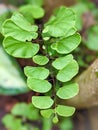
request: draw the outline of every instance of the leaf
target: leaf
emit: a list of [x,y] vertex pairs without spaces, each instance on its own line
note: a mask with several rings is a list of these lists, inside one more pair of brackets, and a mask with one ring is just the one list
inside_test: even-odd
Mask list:
[[47,109],[51,107],[53,105],[54,101],[48,96],[33,96],[32,98],[32,102],[34,106],[40,109]]
[[97,36],[98,32],[98,26],[94,26],[92,27],[88,30],[88,34],[87,41],[85,41],[85,45],[90,49],[96,51],[98,51],[98,34]]
[[[7,54],[2,47],[3,46],[0,46],[0,72],[2,75],[0,79],[0,94],[7,95],[14,95],[24,93],[29,91],[29,90],[25,82],[23,73],[15,59],[11,57],[8,55]],[[1,44],[1,41],[0,43]]]
[[27,66],[24,68],[24,72],[27,77],[31,77],[37,79],[42,79],[42,80],[47,78],[49,74],[49,70],[43,67],[35,67]]
[[50,118],[50,117],[54,112],[54,110],[52,109],[48,109],[46,110],[41,110],[41,115],[46,118]]
[[12,108],[11,113],[15,116],[21,116],[26,118],[30,120],[37,120],[39,118],[39,114],[37,109],[33,107],[33,106],[30,102],[29,104],[23,103],[18,103]]
[[[38,19],[43,17],[45,13],[43,9],[43,8],[40,7],[35,5],[26,5],[22,6],[19,10],[19,12],[23,14],[25,18],[26,17],[27,19],[31,19],[32,18],[33,19]],[[27,16],[27,14],[28,14],[28,15]],[[30,17],[31,17],[31,18],[30,18]]]
[[66,82],[71,80],[78,72],[79,66],[78,68],[78,63],[74,60],[72,61],[61,70],[59,71],[57,75],[57,79],[62,82]]
[[56,110],[57,114],[64,117],[68,117],[73,115],[75,111],[75,108],[73,107],[61,105],[58,105],[56,108]]
[[69,99],[77,95],[79,91],[79,88],[77,83],[72,83],[68,84],[60,88],[59,89],[57,92],[57,96],[62,99]]
[[14,106],[11,111],[11,113],[15,116],[25,116],[27,111],[27,104],[25,103],[18,103],[15,105]]
[[[84,2],[80,2],[71,7],[75,12],[76,14],[76,21],[75,26],[77,27],[78,31],[81,31],[83,26],[82,15],[85,13],[90,11],[88,7],[88,4],[85,4]],[[90,2],[90,4],[91,4],[91,3]]]
[[7,129],[12,130],[17,130],[18,127],[18,130],[21,130],[21,125],[22,121],[23,120],[14,118],[14,116],[10,114],[8,114],[5,116],[4,117],[2,121],[4,125],[5,125]]
[[72,122],[71,118],[65,118],[60,124],[60,130],[73,130],[74,125],[73,124],[73,120]]
[[10,114],[5,115],[2,119],[2,122],[7,128],[11,126],[12,122],[12,121],[14,118],[14,116]]
[[34,91],[41,93],[43,93],[48,92],[51,88],[52,86],[51,85],[47,80],[35,79],[31,77],[30,76],[27,80],[27,83],[28,87]]
[[48,22],[47,22],[45,26],[45,30],[47,30],[47,31],[50,35],[51,36],[55,37],[66,36],[66,34],[69,30],[75,26],[75,14],[72,9],[69,9],[62,6],[63,7],[60,7],[56,13],[55,15],[54,13],[54,17],[53,15]]
[[30,58],[34,56],[39,50],[39,45],[38,44],[34,44],[30,42],[25,42],[19,41],[11,37],[6,37],[8,38],[5,38],[3,42],[3,46],[7,53],[15,57],[24,58]]
[[[22,20],[24,19],[20,20],[21,22],[18,23],[18,20],[16,20],[14,22],[10,19],[9,19],[7,20],[3,23],[2,30],[3,35],[6,37],[10,36],[20,41],[32,41],[30,40],[35,39],[39,36],[38,35],[35,30],[37,30],[37,28],[38,27],[34,26],[31,25],[31,29],[30,30],[30,25],[26,26],[22,26],[25,25],[26,25],[26,21]],[[15,24],[16,22],[17,24],[18,25]],[[13,18],[15,19],[15,17]],[[25,22],[22,22],[23,21]],[[30,31],[27,31],[28,30]]]
[[52,66],[57,69],[60,70],[64,68],[67,64],[69,64],[70,61],[73,60],[73,56],[70,54],[68,55],[63,57],[57,58],[54,62],[53,60]]
[[23,15],[17,12],[16,12],[12,15],[11,19],[17,26],[24,30],[28,31],[32,31],[36,32],[38,30],[38,26],[35,25],[31,26],[30,22],[27,21]]
[[33,60],[36,64],[40,65],[44,65],[48,63],[49,61],[49,59],[45,56],[37,55],[33,57]]
[[76,48],[77,48],[81,41],[81,38],[79,34],[77,34],[79,33],[75,34],[71,36],[65,38],[59,39],[55,44],[54,42],[51,46],[51,48],[57,51],[58,53],[63,54],[67,54],[71,52]]
[[[26,7],[24,8],[22,7],[24,6],[20,7],[18,11],[20,12],[18,13],[20,13],[24,16],[26,20],[32,24],[36,23],[35,22],[35,19],[32,17],[31,16],[30,10],[29,13]],[[25,8],[26,8],[26,9],[25,10]]]

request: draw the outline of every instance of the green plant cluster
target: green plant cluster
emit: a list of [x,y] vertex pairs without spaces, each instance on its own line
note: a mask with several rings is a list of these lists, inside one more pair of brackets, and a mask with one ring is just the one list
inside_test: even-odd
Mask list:
[[98,38],[97,33],[98,35],[98,10],[95,4],[94,5],[94,1],[84,0],[75,0],[78,2],[74,5],[70,7],[75,11],[76,15],[76,25],[78,32],[80,32],[82,37],[81,44],[73,53],[75,56],[79,64],[80,68],[80,72],[81,72],[88,67],[89,67],[89,66],[98,56],[98,43],[97,45]]
[[4,124],[7,129],[12,130],[39,130],[39,128],[31,124],[30,121],[36,121],[40,119],[39,113],[38,109],[34,108],[30,102],[29,104],[23,103],[17,103],[12,109],[10,114],[6,114],[2,119],[2,123]]
[[[52,123],[51,118],[46,120],[46,119],[41,117],[39,113],[39,110],[32,105],[32,103],[27,104],[27,103],[22,102],[20,103],[16,103],[11,110],[11,112],[10,113],[5,115],[2,119],[2,122],[4,126],[8,129],[13,130],[37,130],[41,129],[44,130],[51,130],[54,124]],[[60,130],[72,130],[73,126],[73,124],[70,118],[66,118],[61,120],[60,121],[58,124],[58,128],[60,128]],[[41,128],[38,127],[40,127],[40,123],[42,124]]]
[[41,109],[41,115],[44,117],[48,118],[53,117],[53,122],[56,123],[58,122],[58,115],[60,116],[67,117],[72,116],[75,111],[75,108],[71,106],[67,106],[63,105],[58,102],[58,99],[69,99],[75,96],[76,96],[79,91],[78,84],[71,81],[74,76],[78,73],[78,68],[79,70],[78,64],[71,53],[75,48],[77,48],[80,43],[81,39],[80,35],[77,32],[77,30],[75,26],[76,19],[76,15],[72,9],[64,7],[63,6],[55,10],[54,13],[46,23],[40,27],[36,24],[36,19],[41,19],[44,15],[44,11],[40,6],[34,5],[26,5],[21,7],[18,11],[14,12],[11,18],[6,20],[3,24],[2,29],[2,34],[4,35],[3,46],[7,53],[15,57],[22,58],[31,58],[34,63],[34,66],[27,66],[24,68],[24,72],[27,77],[27,84],[30,89],[37,93],[38,96],[32,96],[32,103],[36,108]]
[[[78,1],[77,4],[76,4],[73,6],[72,7],[76,13],[77,17],[76,15],[76,24],[78,31],[82,32],[83,33],[82,36],[83,34],[82,39],[82,44],[86,46],[87,48],[96,52],[97,50],[98,52],[98,43],[97,45],[98,37],[97,38],[98,30],[98,10],[96,6],[93,2],[91,2],[88,0],[76,0]],[[90,21],[88,24],[88,20]],[[85,21],[85,23],[82,22]]]

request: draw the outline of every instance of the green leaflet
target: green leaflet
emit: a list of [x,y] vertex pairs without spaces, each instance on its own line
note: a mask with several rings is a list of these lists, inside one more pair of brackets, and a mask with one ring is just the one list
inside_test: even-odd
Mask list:
[[52,86],[51,85],[47,80],[35,79],[31,77],[28,77],[27,82],[28,87],[34,91],[41,93],[43,93],[48,92],[51,88]]
[[75,111],[75,108],[73,107],[61,105],[59,105],[56,107],[56,111],[58,115],[65,117],[69,117],[73,115]]
[[78,68],[78,63],[74,60],[73,60],[68,64],[64,67],[64,68],[59,71],[57,75],[57,79],[62,82],[66,82],[71,80],[78,72],[79,66]]
[[41,7],[34,5],[24,5],[26,6],[22,6],[19,10],[20,14],[21,12],[29,22],[33,22],[30,20],[42,18],[43,17],[45,13],[43,9]]
[[38,29],[38,26],[35,25],[31,26],[30,22],[27,21],[23,15],[17,12],[16,12],[12,15],[11,19],[17,26],[24,30],[29,31],[35,31],[35,33]]
[[[33,128],[26,123],[23,124],[23,120],[21,118],[17,118],[12,115],[12,114],[8,114],[3,117],[2,122],[4,124],[6,128],[11,130],[17,130],[18,127],[18,130],[28,130],[28,128],[30,128],[31,127],[33,130],[39,130],[36,127],[33,127]],[[34,129],[33,128],[34,128]]]
[[47,78],[49,74],[49,70],[43,67],[35,67],[27,66],[24,68],[24,72],[27,77],[31,77],[37,79],[42,79],[43,80]]
[[33,60],[36,64],[43,65],[47,64],[49,61],[49,59],[45,56],[37,55],[33,57]]
[[54,61],[53,60],[52,66],[57,69],[60,70],[64,68],[68,63],[69,65],[69,61],[70,63],[73,59],[73,57],[70,53],[69,55],[58,58]]
[[46,110],[41,110],[41,115],[46,118],[50,118],[51,116],[54,112],[54,110],[52,109],[48,109]]
[[34,25],[33,26],[19,13],[15,12],[12,16],[11,19],[6,20],[3,25],[2,31],[5,37],[4,42],[3,40],[3,45],[8,54],[9,54],[15,57],[24,58],[30,58],[34,56],[39,50],[39,45],[37,44],[32,44],[31,42],[27,42],[27,41],[31,41],[32,39],[36,39],[38,35],[36,32],[38,29],[38,27]]
[[39,119],[39,113],[37,109],[35,108],[34,107],[30,102],[30,104],[22,103],[18,103],[12,108],[11,113],[16,116],[21,116],[26,118],[30,120],[35,120]]
[[[36,23],[35,22],[34,18],[32,16],[31,18],[31,13],[29,13],[30,11],[28,13],[28,10],[24,8],[22,7],[24,6],[20,7],[18,11],[20,12],[18,13],[20,13],[24,16],[26,20],[32,24]],[[23,8],[23,9],[22,10],[22,8]]]
[[60,7],[56,13],[55,12],[54,16],[51,17],[49,21],[45,24],[45,27],[44,32],[46,32],[50,34],[50,36],[57,37],[66,36],[66,32],[67,34],[69,30],[75,26],[75,13],[71,10],[73,9],[69,9],[64,7]]
[[9,19],[8,21],[7,19],[3,25],[2,31],[4,36],[6,37],[10,36],[20,41],[27,41],[25,40],[31,41],[32,39],[36,39],[38,35],[37,33],[33,31],[31,32],[32,31],[27,31],[22,29],[19,27],[13,22]]
[[65,118],[61,121],[60,126],[60,130],[73,130],[74,126],[73,121],[71,118]]
[[32,89],[34,91],[42,93],[48,92],[51,88],[52,87],[50,83],[46,80],[43,80],[47,78],[49,74],[49,70],[43,67],[32,67],[28,66],[26,67],[25,67],[24,71],[27,77],[28,77],[27,81],[28,87]]
[[[2,119],[2,123],[5,124],[6,128],[10,129],[10,130],[17,130],[18,127],[18,130],[21,130],[21,123],[22,123],[22,120],[21,119],[17,119],[12,115],[11,114],[7,114],[6,116],[4,116],[4,118]],[[13,121],[14,121],[14,122]],[[13,122],[13,123],[12,123]]]
[[32,39],[36,39],[38,35],[36,32],[38,28],[39,27],[30,25],[30,23],[20,14],[19,13],[15,13],[11,18],[11,19],[6,20],[3,24],[2,31],[3,35],[6,37],[10,36],[20,41],[27,41],[25,40],[31,41]]
[[79,34],[74,34],[74,35],[64,38],[58,40],[57,42],[52,44],[51,47],[53,49],[57,51],[58,53],[63,54],[67,54],[71,52],[77,47],[78,47],[79,43],[80,45],[81,38]]
[[67,84],[60,88],[59,89],[57,92],[57,96],[62,99],[69,99],[77,95],[79,91],[79,88],[77,83],[71,83]]
[[92,27],[88,30],[88,34],[86,42],[85,40],[85,44],[89,49],[93,50],[98,51],[98,34],[97,36],[98,32],[98,25]]
[[53,105],[54,101],[48,96],[33,96],[32,98],[32,102],[34,106],[40,109],[47,109],[51,107]]
[[33,44],[30,42],[23,42],[15,39],[11,37],[6,37],[8,38],[5,38],[3,42],[3,46],[8,54],[9,54],[15,57],[24,58],[30,58],[34,56],[39,50],[39,45],[37,44]]

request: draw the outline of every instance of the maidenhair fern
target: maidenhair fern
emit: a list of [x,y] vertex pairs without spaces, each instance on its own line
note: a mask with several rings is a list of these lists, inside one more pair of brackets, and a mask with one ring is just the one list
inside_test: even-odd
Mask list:
[[29,5],[20,8],[17,12],[13,13],[12,17],[4,22],[2,29],[2,33],[4,36],[3,46],[7,53],[15,57],[22,58],[31,58],[33,63],[35,63],[34,66],[27,66],[24,68],[24,72],[27,77],[27,84],[30,89],[37,93],[38,96],[32,96],[32,104],[37,108],[41,110],[41,114],[43,117],[50,118],[51,115],[54,123],[58,122],[58,115],[61,116],[67,117],[72,116],[75,111],[75,108],[71,106],[67,106],[63,105],[58,102],[58,98],[63,99],[69,99],[77,95],[78,91],[79,91],[78,84],[71,81],[74,76],[78,73],[78,68],[79,70],[78,64],[75,60],[72,54],[68,54],[70,53],[76,48],[77,48],[81,40],[80,36],[77,32],[77,30],[75,26],[76,18],[75,14],[72,9],[64,7],[63,6],[59,8],[54,11],[54,15],[52,15],[48,22],[43,25],[41,29],[36,25],[35,24],[35,19],[38,19],[44,16],[44,11],[41,7],[34,5],[35,6]]

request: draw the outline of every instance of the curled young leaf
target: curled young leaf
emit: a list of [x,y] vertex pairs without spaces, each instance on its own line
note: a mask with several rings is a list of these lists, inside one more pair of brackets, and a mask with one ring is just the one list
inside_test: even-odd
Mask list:
[[58,121],[58,116],[56,114],[53,118],[53,123],[56,124],[57,124],[59,120]]

